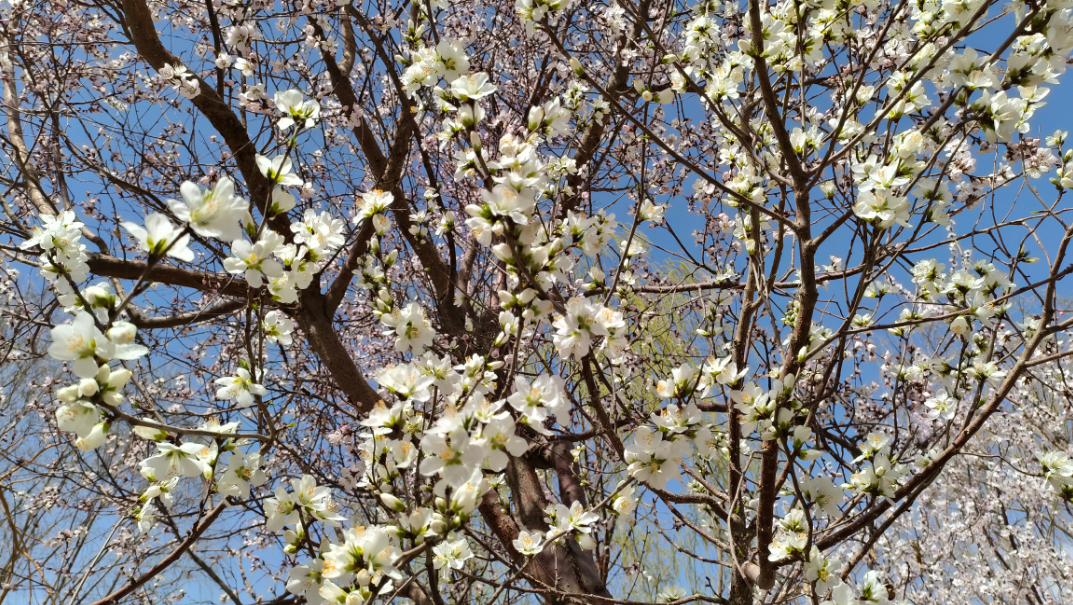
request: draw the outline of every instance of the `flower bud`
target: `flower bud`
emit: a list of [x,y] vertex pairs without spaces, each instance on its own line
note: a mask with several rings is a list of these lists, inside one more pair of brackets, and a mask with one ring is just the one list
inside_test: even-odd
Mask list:
[[528,122],[527,126],[530,131],[535,131],[542,125],[544,117],[544,112],[542,107],[537,106],[531,108],[528,114]]
[[500,260],[505,262],[511,260],[513,256],[510,246],[505,243],[500,243],[492,247],[493,254]]
[[277,186],[272,193],[272,203],[270,211],[273,215],[281,214],[289,211],[296,206],[296,202],[294,196],[281,187]]
[[110,426],[108,422],[100,422],[94,426],[90,433],[83,438],[79,438],[74,442],[81,452],[86,452],[101,446],[105,443]]
[[136,426],[131,430],[138,436],[151,441],[159,442],[164,440],[169,434],[165,431],[151,427],[141,426]]
[[[101,380],[102,377],[100,373],[98,376],[98,382],[106,382],[110,387],[117,388],[121,388],[127,384],[133,374],[129,369],[123,368],[112,370],[109,368],[108,376]],[[102,366],[102,368],[106,368],[108,366]]]
[[65,403],[72,403],[78,400],[79,396],[79,385],[72,385],[59,389],[56,394],[57,399]]
[[381,493],[380,498],[381,502],[388,508],[397,512],[401,512],[405,509],[405,505],[403,502],[393,495],[388,493]]
[[80,397],[91,397],[99,391],[99,387],[97,382],[95,379],[85,378],[78,383],[78,393]]
[[133,342],[137,329],[133,324],[123,321],[117,321],[109,331],[107,335],[110,340],[116,344],[128,344]]
[[835,183],[832,181],[826,181],[820,185],[820,189],[824,194],[827,199],[833,198],[835,190]]

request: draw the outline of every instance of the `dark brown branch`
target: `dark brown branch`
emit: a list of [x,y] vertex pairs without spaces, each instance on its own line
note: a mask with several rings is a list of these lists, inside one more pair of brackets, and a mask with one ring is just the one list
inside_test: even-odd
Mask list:
[[91,273],[100,276],[136,280],[144,276],[151,281],[177,286],[187,287],[206,292],[213,292],[237,298],[246,298],[249,286],[244,281],[227,274],[217,273],[210,273],[157,264],[146,273],[147,263],[143,261],[127,260],[101,254],[90,254],[88,262]]
[[245,307],[245,301],[234,299],[205,309],[186,312],[171,316],[153,317],[146,317],[132,307],[127,311],[131,316],[131,323],[140,329],[161,329],[195,324],[231,314]]

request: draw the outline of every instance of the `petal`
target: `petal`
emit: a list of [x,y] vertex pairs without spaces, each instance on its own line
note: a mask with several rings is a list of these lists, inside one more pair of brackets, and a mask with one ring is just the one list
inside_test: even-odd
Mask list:
[[201,205],[203,201],[203,195],[199,186],[191,181],[184,181],[180,186],[180,192],[189,207],[193,208]]
[[79,378],[91,378],[95,377],[98,371],[98,367],[95,361],[92,357],[86,357],[75,360],[72,365],[72,369]]
[[265,176],[268,176],[269,171],[271,171],[273,167],[273,163],[268,157],[257,154],[256,159],[256,164],[261,173]]
[[144,346],[136,344],[115,345],[115,351],[112,357],[113,359],[122,360],[131,360],[139,358],[146,355],[148,353],[148,349]]
[[195,257],[194,252],[188,247],[189,241],[189,235],[185,235],[178,240],[172,246],[168,253],[168,256],[189,262],[193,261]]
[[137,240],[141,243],[143,247],[147,246],[147,241],[148,233],[142,226],[132,222],[124,222],[120,224],[126,230]]

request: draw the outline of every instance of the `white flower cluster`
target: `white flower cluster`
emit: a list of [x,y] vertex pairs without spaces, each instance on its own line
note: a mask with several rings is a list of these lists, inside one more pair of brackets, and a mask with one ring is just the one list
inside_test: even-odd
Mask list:
[[572,357],[579,360],[589,354],[595,342],[599,341],[600,348],[612,362],[620,360],[629,347],[625,322],[621,313],[614,309],[593,303],[586,298],[579,297],[568,300],[564,313],[556,318],[553,325],[556,330],[553,340],[560,355],[564,358]]
[[825,556],[816,546],[809,543],[810,535],[808,520],[802,509],[794,508],[781,518],[776,527],[777,533],[769,551],[769,560],[779,561],[789,558],[796,558],[804,561],[804,578],[812,587],[812,594],[821,597],[830,594],[830,600],[823,601],[823,605],[886,605],[889,601],[888,591],[878,572],[873,570],[865,573],[859,586],[859,598],[855,593],[852,587],[841,579],[842,565],[837,558]]
[[416,353],[422,353],[431,346],[436,333],[422,307],[416,303],[411,303],[401,309],[396,309],[380,315],[380,322],[390,329],[384,335],[394,335],[396,339],[396,351],[403,352],[412,350]]
[[[568,507],[560,503],[551,504],[545,510],[545,521],[552,528],[546,537],[548,541],[563,540],[565,536],[572,536],[583,550],[592,550],[597,546],[591,535],[594,524],[600,521],[600,516],[594,512],[586,510],[578,500]],[[534,540],[540,540],[536,536]]]
[[[318,557],[304,564],[291,568],[286,585],[287,592],[301,596],[310,604],[333,603],[365,603],[377,595],[393,590],[393,581],[402,579],[402,572],[394,565],[402,553],[399,546],[401,538],[408,535],[408,530],[419,528],[424,536],[435,535],[437,522],[429,515],[414,514],[407,519],[406,530],[401,525],[380,525],[354,527],[339,531],[337,540],[323,539],[320,544]],[[345,518],[337,512],[337,506],[328,487],[318,486],[313,476],[305,475],[299,479],[292,480],[290,493],[281,486],[276,488],[274,497],[265,500],[265,510],[268,520],[266,527],[269,531],[279,531],[285,527],[293,528],[285,533],[288,554],[294,554],[307,545],[308,524],[319,522],[331,527],[340,528]]]
[[[538,198],[561,190],[561,178],[577,171],[569,158],[543,159],[537,151],[542,136],[554,137],[569,131],[569,123],[578,104],[558,97],[528,111],[529,135],[523,140],[508,132],[499,139],[499,158],[485,157],[479,129],[485,114],[480,101],[497,90],[484,73],[466,74],[469,62],[458,43],[444,40],[434,49],[422,46],[411,50],[411,61],[403,79],[408,91],[433,86],[438,110],[446,114],[439,137],[443,143],[456,142],[456,179],[483,178],[492,183],[481,191],[481,203],[466,205],[466,224],[479,244],[486,246],[506,265],[511,289],[500,293],[500,343],[516,333],[521,322],[537,319],[554,322],[556,345],[562,355],[580,359],[589,353],[596,340],[608,358],[619,362],[628,347],[621,313],[581,298],[570,299],[554,321],[550,315],[552,303],[543,293],[557,284],[567,284],[566,274],[573,268],[568,251],[575,248],[592,257],[610,242],[616,228],[614,217],[601,213],[591,219],[571,212],[551,230],[533,218]],[[390,253],[379,266],[371,257],[366,257],[362,285],[379,288],[377,310],[386,326],[395,331],[398,350],[427,348],[433,334],[414,306],[393,311],[390,295],[385,292],[386,270],[395,260]],[[386,223],[376,229],[379,235],[386,229],[387,218],[376,219],[392,199],[370,198],[359,217]],[[643,208],[650,221],[661,220],[663,208],[650,203]],[[450,84],[446,89],[437,86],[441,79]],[[377,241],[369,248],[380,255]],[[453,225],[453,217],[445,217],[446,224]]]
[[200,81],[196,75],[188,70],[185,65],[180,64],[172,65],[165,64],[158,72],[160,78],[164,81],[170,83],[175,90],[186,99],[193,99],[200,94]]
[[865,162],[853,165],[853,173],[860,192],[857,203],[853,208],[854,213],[863,220],[874,223],[881,229],[889,228],[896,223],[905,227],[911,227],[908,221],[911,207],[907,197],[898,194],[901,188],[912,180],[900,172],[905,169],[899,161],[889,164],[881,165],[873,154]]
[[701,367],[699,371],[693,364],[686,363],[672,370],[670,378],[658,380],[654,388],[656,395],[662,399],[675,398],[686,398],[695,393],[700,399],[706,399],[712,396],[713,392],[717,387],[734,385],[746,375],[747,369],[743,368],[739,371],[735,362],[729,357],[720,357],[710,356]]
[[536,25],[547,19],[548,23],[553,26],[557,23],[558,17],[565,13],[572,4],[572,0],[515,0],[515,11],[520,20],[525,24],[526,30],[530,35],[535,31]]
[[[864,573],[856,593],[853,587],[843,581],[836,575],[832,576],[833,568],[837,566],[837,562],[819,557],[814,560],[822,561],[821,567],[814,572],[817,578],[825,577],[832,578],[821,586],[825,587],[836,581],[831,590],[831,600],[822,601],[821,605],[886,605],[891,602],[891,591],[883,580],[879,572],[874,569]],[[811,560],[806,566],[806,575],[810,574],[809,567],[815,567]],[[817,593],[821,584],[817,580]]]
[[177,442],[167,441],[169,433],[160,429],[135,425],[134,433],[156,443],[156,452],[140,463],[140,474],[150,483],[140,498],[142,505],[133,512],[141,532],[148,532],[154,524],[156,515],[153,506],[153,499],[159,497],[163,507],[172,505],[172,494],[181,478],[203,478],[211,481],[219,471],[219,457],[221,453],[229,453],[226,469],[216,482],[215,490],[224,497],[248,498],[253,487],[263,485],[268,478],[262,469],[263,459],[258,447],[244,453],[238,448],[250,445],[247,439],[229,437],[239,426],[239,422],[221,424],[215,418],[198,425],[197,430],[219,435],[204,444],[195,441]]
[[[772,380],[770,389],[765,390],[754,382],[750,381],[742,385],[740,389],[735,389],[730,392],[731,399],[735,402],[735,406],[743,415],[741,425],[743,435],[751,434],[754,430],[759,430],[764,438],[768,439],[785,434],[794,426],[794,420],[799,414],[798,404],[791,396],[796,380],[796,376],[790,375],[784,378]],[[797,433],[797,429],[803,429],[807,431],[807,427],[796,427],[795,436],[806,442],[810,435]],[[777,416],[775,410],[780,399],[787,402],[778,409]]]
[[[510,456],[522,456],[530,446],[519,433],[521,424],[533,431],[548,434],[552,419],[569,419],[571,406],[561,377],[515,375],[513,389],[503,400],[491,401],[501,363],[474,356],[464,365],[451,365],[450,359],[428,352],[405,363],[381,369],[376,375],[377,383],[396,403],[378,402],[361,425],[368,430],[361,435],[359,450],[363,464],[356,484],[378,496],[383,512],[381,525],[343,531],[343,540],[323,542],[316,559],[291,569],[287,589],[314,603],[342,601],[361,603],[385,591],[401,576],[394,564],[402,555],[401,540],[412,539],[418,544],[430,544],[433,566],[442,581],[452,581],[452,570],[462,570],[474,554],[460,530],[474,512],[484,494],[503,480],[485,473],[504,470]],[[271,531],[293,527],[287,534],[288,552],[297,552],[309,528],[301,525],[303,518],[332,525],[342,520],[329,514],[333,509],[326,488],[317,488],[308,477],[289,494],[281,489],[265,504]],[[575,502],[571,507],[553,503],[545,512],[551,531],[521,531],[513,544],[521,555],[536,556],[547,544],[573,537],[584,549],[595,546],[591,533],[601,516]],[[407,487],[415,474],[434,478],[434,507],[412,505]],[[636,504],[632,489],[621,485],[610,509],[618,515],[628,515]],[[422,316],[410,306],[399,315],[396,328]],[[414,409],[439,409],[433,422]]]
[[[936,42],[926,42],[912,52],[894,36],[880,54],[897,59],[898,68],[874,81],[848,81],[832,93],[830,111],[812,111],[789,135],[793,151],[802,158],[823,153],[835,131],[840,143],[853,146],[848,167],[857,190],[852,198],[854,215],[880,229],[911,226],[913,214],[942,225],[949,225],[948,207],[953,199],[947,184],[922,177],[933,168],[924,159],[944,150],[953,159],[947,177],[960,189],[972,189],[957,162],[973,162],[965,137],[943,118],[931,124],[926,132],[919,129],[918,122],[898,118],[934,109],[934,96],[926,86],[949,97],[962,115],[990,141],[1009,142],[1016,136],[1029,133],[1032,115],[1045,104],[1048,88],[1066,68],[1064,60],[1073,46],[1073,12],[1056,8],[1040,11],[1034,26],[1012,39],[1009,56],[979,54],[971,48],[941,50]],[[759,38],[739,40],[737,49],[725,47],[726,30],[721,24],[739,18],[733,6],[702,4],[681,31],[677,53],[662,57],[670,87],[663,94],[701,87],[708,107],[722,105],[728,115],[735,115],[731,104],[742,95],[746,72],[754,70],[754,59],[761,56],[770,70],[800,73],[821,70],[834,61],[824,50],[829,44],[842,44],[862,33],[843,17],[843,7],[827,1],[810,3],[810,10],[802,15],[796,3],[785,1],[761,7],[761,31],[750,34]],[[748,127],[762,139],[755,150],[747,150],[732,129],[721,134],[720,163],[730,167],[724,178],[725,188],[741,196],[727,195],[724,201],[735,208],[743,198],[763,205],[771,188],[761,164],[777,159],[782,152],[769,125],[757,120]],[[919,4],[909,8],[908,33],[925,36],[951,35],[970,21],[985,4],[976,0]],[[1047,147],[1060,147],[1063,137],[1055,135],[1042,147],[1021,158],[1026,174],[1035,179],[1073,156],[1058,160]],[[883,117],[896,127],[889,131],[882,156],[875,155],[878,138],[871,126]],[[694,183],[695,194],[704,197],[714,192],[712,185],[699,178]],[[652,99],[653,85],[635,80],[634,86],[646,101]],[[1064,168],[1052,182],[1061,187],[1071,182]],[[861,11],[877,9],[876,1],[854,4]],[[1021,19],[1027,9],[1019,4],[1012,11]],[[751,18],[740,20],[746,29],[752,30]],[[759,243],[746,239],[751,254]],[[831,182],[828,196],[835,192]]]
[[670,481],[682,481],[680,467],[692,453],[695,443],[699,456],[707,458],[713,455],[717,440],[711,426],[702,422],[701,412],[693,402],[681,407],[672,403],[658,413],[653,413],[650,417],[655,427],[643,426],[637,429],[633,443],[626,447],[624,454],[625,461],[629,464],[628,471],[632,477],[657,489],[664,490]]
[[890,445],[891,437],[883,433],[874,432],[867,435],[860,445],[861,455],[853,461],[860,465],[860,470],[852,475],[849,483],[842,484],[842,488],[859,494],[871,496],[875,498],[892,498],[895,494],[899,481],[908,471],[905,465],[891,459]]
[[[21,250],[41,249],[42,274],[53,286],[66,309],[75,315],[72,322],[53,327],[49,356],[68,363],[81,381],[56,392],[61,404],[56,413],[58,428],[77,434],[76,445],[84,451],[105,445],[111,422],[123,400],[122,389],[132,378],[131,369],[115,367],[112,362],[133,361],[147,354],[147,348],[135,342],[137,327],[119,317],[128,301],[118,299],[105,282],[78,290],[78,284],[88,276],[88,255],[82,242],[83,225],[70,210],[54,215],[43,215],[28,239],[20,244]],[[166,256],[189,262],[196,258],[189,246],[191,233],[231,242],[232,256],[223,261],[227,272],[244,276],[251,288],[267,287],[277,302],[295,302],[297,289],[309,286],[318,260],[330,256],[342,243],[343,222],[308,210],[303,220],[294,224],[296,244],[282,245],[283,238],[268,228],[253,224],[248,203],[236,194],[232,180],[222,177],[207,191],[189,181],[180,186],[181,199],[168,202],[170,212],[181,224],[177,228],[164,214],[150,213],[143,225],[129,221],[122,224],[154,264]],[[211,421],[198,429],[222,435],[206,445],[191,441],[178,443],[167,430],[135,424],[135,433],[157,442],[157,452],[141,462],[142,475],[151,482],[135,515],[143,532],[154,524],[153,500],[158,497],[163,505],[171,504],[169,495],[180,477],[214,477],[220,448],[231,453],[226,470],[215,487],[223,496],[249,497],[251,487],[265,483],[259,450],[243,453],[236,449],[248,442],[222,437],[236,430],[238,422],[220,426]],[[217,379],[217,397],[246,407],[268,392],[260,383],[262,371],[243,362],[233,376]],[[257,162],[263,174],[276,184],[270,212],[286,212],[295,206],[293,197],[282,188],[303,183],[292,173],[290,160],[283,155],[271,160],[258,155]],[[260,318],[264,340],[285,346],[291,343],[292,321],[273,309]],[[303,102],[290,91],[279,99],[292,119],[303,118],[307,129],[317,117],[319,106],[314,102]],[[196,80],[180,67],[161,72],[164,77],[176,79],[181,90],[196,96]]]
[[112,367],[109,362],[135,360],[148,353],[144,346],[134,343],[136,328],[128,322],[115,321],[110,328],[91,313],[83,310],[79,311],[72,322],[54,327],[51,332],[52,343],[47,351],[52,358],[71,363],[71,368],[81,380],[76,384],[59,389],[56,396],[63,403],[56,411],[57,426],[62,430],[77,434],[75,443],[80,450],[87,451],[104,445],[110,428],[109,415],[123,400],[122,390],[133,374],[129,369]]
[[124,369],[113,371],[109,365],[102,365],[96,375],[91,378],[84,378],[77,384],[62,388],[56,393],[57,399],[63,403],[55,413],[58,429],[75,433],[77,437],[75,444],[82,452],[94,449],[104,444],[110,427],[109,423],[103,419],[99,407],[92,402],[95,397],[112,406],[120,405],[123,398],[121,391],[131,377],[131,371]]
[[1073,502],[1073,462],[1064,451],[1051,451],[1044,453],[1038,451],[1035,455],[1042,467],[1047,487],[1052,490],[1062,499],[1069,502]]
[[41,274],[53,287],[63,305],[68,308],[73,307],[77,298],[72,283],[84,281],[89,275],[88,257],[85,244],[81,242],[83,223],[77,221],[73,211],[65,210],[56,215],[41,214],[41,225],[32,225],[30,237],[19,244],[21,250],[30,250],[36,246],[44,251],[40,256]]
[[[433,48],[427,47],[422,44],[410,49],[408,59],[400,57],[407,66],[401,78],[405,91],[412,96],[420,88],[434,87],[442,78],[449,84],[466,75],[469,69],[469,61],[464,51],[464,45],[454,40],[445,39]],[[427,26],[423,23],[413,31],[413,38],[417,39]],[[436,92],[443,92],[442,88]]]

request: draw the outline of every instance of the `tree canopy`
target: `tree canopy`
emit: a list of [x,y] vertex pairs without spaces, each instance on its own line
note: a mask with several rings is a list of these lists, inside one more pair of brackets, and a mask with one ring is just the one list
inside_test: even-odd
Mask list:
[[1073,592],[1070,293],[1073,167],[1065,114],[1052,112],[1073,46],[1073,2],[978,0],[593,0],[7,0],[0,8],[0,79],[3,84],[0,384],[0,536],[0,604],[232,603],[236,605],[411,603],[683,603],[828,605],[1064,603]]

